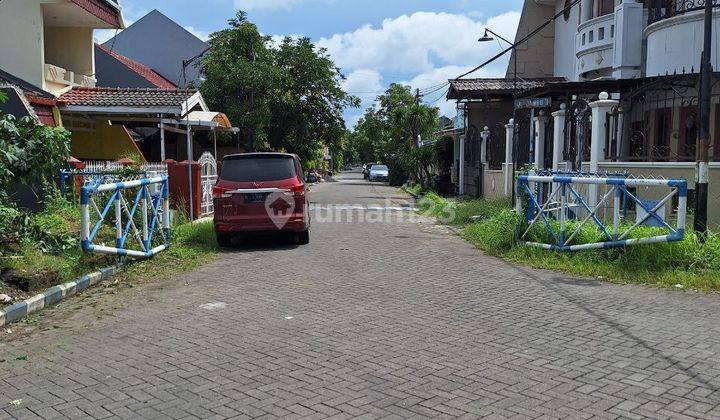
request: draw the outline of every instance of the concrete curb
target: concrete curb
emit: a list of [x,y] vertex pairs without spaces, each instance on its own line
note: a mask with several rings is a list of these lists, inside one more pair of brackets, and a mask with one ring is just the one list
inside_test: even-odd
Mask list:
[[0,312],[0,326],[5,326],[22,318],[25,316],[39,311],[81,291],[97,283],[110,277],[119,271],[119,266],[111,266],[81,277],[76,280],[49,288],[42,293],[34,296],[24,301],[7,307]]

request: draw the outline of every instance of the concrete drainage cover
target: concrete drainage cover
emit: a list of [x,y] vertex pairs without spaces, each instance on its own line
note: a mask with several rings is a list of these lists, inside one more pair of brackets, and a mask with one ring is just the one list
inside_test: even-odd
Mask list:
[[214,310],[223,309],[227,307],[227,303],[223,302],[211,302],[213,303],[208,303],[200,305],[199,308],[207,310]]

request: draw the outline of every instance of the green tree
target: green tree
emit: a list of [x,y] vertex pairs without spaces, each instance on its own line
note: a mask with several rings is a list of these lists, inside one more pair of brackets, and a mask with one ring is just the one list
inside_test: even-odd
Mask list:
[[294,39],[286,36],[278,45],[274,45],[269,37],[261,36],[256,26],[248,21],[245,12],[238,12],[235,18],[229,21],[230,28],[212,34],[210,41],[211,48],[202,65],[205,79],[200,89],[212,107],[223,109],[234,124],[244,129],[247,137],[254,137],[252,149],[286,151],[298,154],[304,162],[313,159],[324,145],[337,152],[342,146],[342,139],[345,134],[345,125],[342,114],[345,107],[359,106],[358,99],[344,92],[340,86],[344,76],[329,57],[324,49],[316,49],[309,38]]

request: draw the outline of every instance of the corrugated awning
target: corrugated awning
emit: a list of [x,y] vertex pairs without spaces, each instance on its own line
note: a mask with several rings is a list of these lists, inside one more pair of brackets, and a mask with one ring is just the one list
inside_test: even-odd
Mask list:
[[[225,128],[229,129],[233,127],[229,120],[225,114],[220,112],[206,111],[192,111],[182,120],[196,121],[202,123],[215,123],[217,128]],[[210,125],[215,125],[213,124],[207,124]]]

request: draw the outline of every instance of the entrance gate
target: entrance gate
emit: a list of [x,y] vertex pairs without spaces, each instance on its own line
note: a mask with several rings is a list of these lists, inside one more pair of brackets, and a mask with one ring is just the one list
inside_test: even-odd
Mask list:
[[201,202],[201,217],[207,216],[213,214],[214,210],[213,197],[212,190],[217,181],[217,163],[215,157],[209,152],[205,152],[200,156],[198,163],[200,164],[202,193]]

